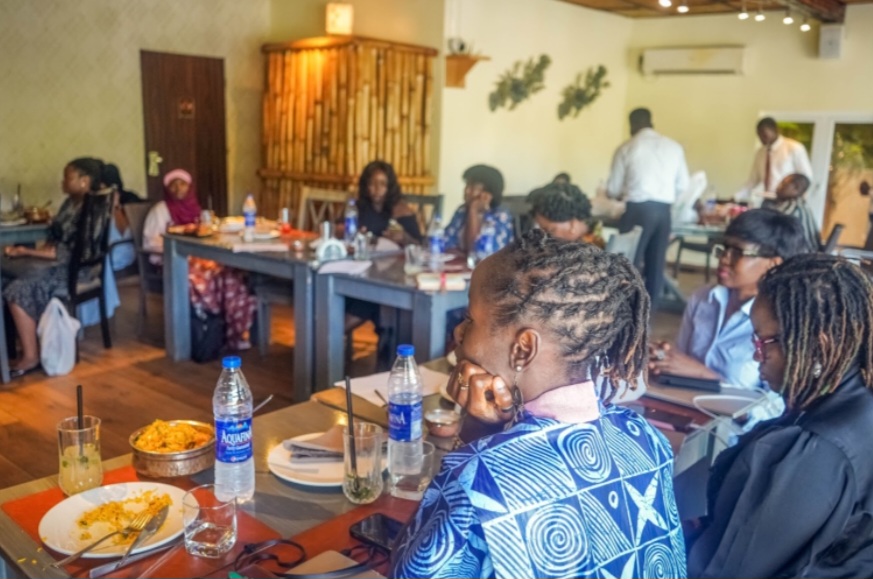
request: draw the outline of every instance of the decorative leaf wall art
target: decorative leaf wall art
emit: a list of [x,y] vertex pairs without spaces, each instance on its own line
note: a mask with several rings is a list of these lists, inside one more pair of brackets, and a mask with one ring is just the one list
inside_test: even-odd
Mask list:
[[544,88],[544,77],[546,69],[550,66],[551,60],[548,55],[543,54],[537,59],[533,57],[526,62],[518,61],[498,79],[495,90],[489,94],[489,109],[494,111],[501,107],[507,106],[509,110],[513,110],[517,105]]
[[596,69],[592,67],[586,73],[583,84],[582,73],[578,74],[574,83],[566,86],[562,92],[562,100],[557,109],[559,121],[568,116],[577,117],[580,111],[595,101],[600,95],[603,89],[607,88],[611,85],[606,79],[607,71],[604,65],[599,65]]

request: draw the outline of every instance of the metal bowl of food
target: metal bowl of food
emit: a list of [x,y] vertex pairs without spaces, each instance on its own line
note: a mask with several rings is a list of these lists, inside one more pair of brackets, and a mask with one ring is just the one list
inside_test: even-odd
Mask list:
[[141,428],[132,433],[129,440],[133,456],[132,463],[136,472],[142,475],[155,478],[167,478],[191,475],[213,467],[215,458],[215,439],[213,427],[206,423],[188,420],[179,420],[165,421],[157,420],[151,424]]

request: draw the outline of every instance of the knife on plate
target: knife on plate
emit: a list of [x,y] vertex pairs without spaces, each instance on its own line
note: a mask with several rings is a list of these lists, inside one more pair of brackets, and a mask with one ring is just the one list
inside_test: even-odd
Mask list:
[[160,511],[151,518],[143,529],[138,535],[119,562],[119,567],[124,565],[128,558],[138,546],[142,545],[146,540],[154,535],[160,528],[166,519],[169,510],[169,506],[164,506]]

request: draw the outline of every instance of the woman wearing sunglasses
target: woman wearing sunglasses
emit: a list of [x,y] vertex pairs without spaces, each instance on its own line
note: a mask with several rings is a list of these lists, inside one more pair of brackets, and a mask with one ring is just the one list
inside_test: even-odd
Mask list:
[[863,270],[839,258],[818,253],[795,257],[765,274],[751,314],[761,378],[784,399],[787,410],[783,417],[760,424],[717,458],[710,475],[708,517],[698,529],[699,534],[689,550],[688,573],[693,577],[873,577],[873,466],[868,437],[873,427],[873,282]]
[[807,246],[803,228],[797,219],[772,210],[758,209],[745,212],[732,221],[725,233],[723,243],[715,247],[714,254],[718,261],[718,285],[702,288],[692,295],[685,310],[676,345],[662,343],[654,345],[649,366],[654,375],[661,373],[722,380],[738,388],[756,388],[761,386],[757,365],[753,358],[751,311],[761,278],[772,268],[787,259],[804,252]]

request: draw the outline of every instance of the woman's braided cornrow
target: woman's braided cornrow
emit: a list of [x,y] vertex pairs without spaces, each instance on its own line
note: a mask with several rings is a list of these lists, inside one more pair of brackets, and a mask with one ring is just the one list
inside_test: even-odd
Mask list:
[[592,245],[559,241],[538,230],[532,230],[509,246],[504,265],[489,281],[494,298],[496,323],[501,325],[534,323],[549,330],[558,340],[568,363],[593,376],[602,375],[606,378],[605,402],[611,400],[623,382],[634,386],[645,367],[647,336],[650,301],[639,273],[626,258],[605,252]]

